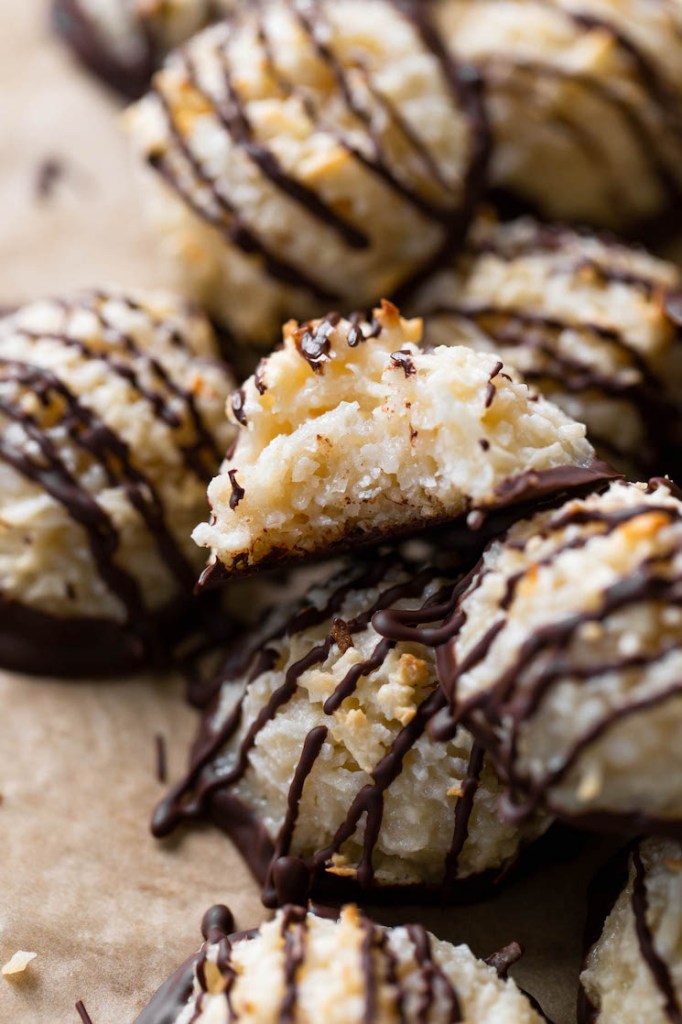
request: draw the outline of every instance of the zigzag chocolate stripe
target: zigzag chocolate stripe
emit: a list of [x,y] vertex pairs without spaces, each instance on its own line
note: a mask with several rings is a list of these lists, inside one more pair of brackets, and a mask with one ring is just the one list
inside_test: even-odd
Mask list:
[[[269,38],[264,4],[252,3],[244,16],[257,19],[256,34],[262,49],[264,62],[282,95],[298,97],[312,128],[330,132],[349,155],[427,217],[445,228],[442,246],[433,259],[439,262],[460,240],[470,220],[479,193],[488,152],[487,128],[476,81],[455,64],[430,21],[428,6],[417,0],[390,0],[398,13],[413,25],[417,44],[427,50],[438,63],[456,106],[470,124],[470,154],[465,181],[456,190],[449,186],[425,143],[373,81],[367,68],[358,66],[352,69],[364,79],[368,98],[397,126],[403,139],[444,198],[435,202],[420,189],[410,185],[385,151],[371,107],[360,99],[342,64],[325,40],[326,15],[323,0],[286,0],[315,56],[330,69],[349,116],[367,136],[372,153],[367,153],[351,141],[350,134],[331,127],[308,93],[289,79],[276,59],[275,49]],[[276,255],[253,227],[222,184],[212,176],[186,140],[164,92],[162,79],[151,88],[164,114],[171,145],[167,151],[150,154],[149,163],[192,210],[245,253],[259,255],[272,279],[309,291],[320,302],[336,305],[342,297],[306,269]],[[272,186],[338,236],[352,249],[366,248],[371,241],[361,226],[338,213],[323,197],[284,168],[271,147],[256,138],[246,106],[233,79],[227,37],[213,52],[221,68],[227,103],[204,82],[191,56],[191,48],[178,52],[177,61],[190,86],[230,138]],[[420,279],[431,269],[431,258],[409,278]],[[232,23],[239,32],[239,18]]]
[[[158,992],[150,1004],[138,1017],[135,1024],[157,1024],[162,1021],[173,1024],[190,1003],[196,978],[199,990],[194,999],[190,1023],[199,1019],[209,990],[205,971],[210,949],[217,947],[214,963],[222,979],[222,996],[225,1000],[228,1024],[237,1024],[243,1018],[235,1008],[232,994],[238,975],[232,952],[241,944],[258,938],[257,930],[235,933],[233,916],[225,906],[215,906],[206,913],[202,925],[205,942],[200,951],[188,960]],[[389,944],[387,930],[375,924],[360,911],[355,911],[362,938],[357,953],[360,974],[364,981],[363,1024],[375,1024],[379,1008],[378,997],[386,985],[390,986],[398,1024],[407,1024],[406,1008],[408,985],[399,978],[397,959]],[[415,965],[411,980],[422,993],[414,1016],[409,1016],[419,1024],[427,1024],[436,1005],[448,1016],[441,1018],[449,1024],[460,1024],[463,1018],[459,994],[434,956],[429,935],[423,927],[415,924],[406,927]],[[283,983],[279,1007],[273,1017],[281,1024],[295,1024],[299,1002],[298,979],[306,964],[306,938],[310,916],[302,907],[288,905],[281,912],[280,929],[283,947],[281,968]],[[215,984],[210,987],[214,998],[218,988]]]
[[[611,109],[614,115],[623,120],[642,154],[646,154],[651,169],[660,187],[667,195],[668,210],[678,210],[682,199],[682,182],[674,156],[662,144],[662,140],[682,146],[682,119],[679,101],[670,85],[656,67],[654,60],[634,37],[601,7],[595,15],[585,10],[572,10],[551,0],[537,0],[540,4],[565,21],[568,26],[580,32],[603,32],[609,36],[644,94],[642,107],[651,117],[644,116],[627,95],[592,75],[566,70],[553,64],[529,59],[507,59],[502,52],[475,62],[488,93],[498,90],[507,95],[513,94],[531,112],[538,92],[537,81],[544,79],[570,83],[571,87],[580,87]],[[560,115],[554,111],[553,126],[565,132],[593,163],[611,163],[599,135],[591,132],[589,127],[571,117],[570,113]],[[659,6],[665,6],[670,17],[669,28],[678,40],[682,40],[682,24],[676,4],[652,0]],[[618,168],[614,167],[611,181],[612,201],[618,203]]]
[[[95,410],[84,404],[59,376],[36,363],[0,357],[0,413],[19,429],[6,432],[0,443],[0,458],[22,476],[42,486],[85,531],[95,568],[108,589],[125,608],[127,626],[138,634],[145,634],[146,605],[135,576],[116,561],[121,539],[118,528],[100,503],[71,470],[53,431],[61,429],[89,464],[100,466],[109,487],[119,487],[140,517],[159,556],[183,594],[190,594],[197,573],[169,525],[164,504],[151,477],[138,467],[128,445]],[[133,337],[119,330],[106,313],[105,303],[111,296],[95,292],[83,296],[77,303],[55,302],[64,313],[64,330],[42,333],[11,323],[16,336],[38,344],[42,341],[74,349],[87,360],[102,360],[111,372],[123,380],[149,403],[155,415],[172,430],[191,427],[190,439],[176,445],[184,464],[200,481],[208,481],[220,463],[220,453],[191,392],[174,382],[157,358],[141,350]],[[70,319],[80,308],[94,314],[107,345],[99,347],[67,331]],[[23,402],[28,391],[38,397],[38,410],[30,413]],[[176,331],[172,337],[173,345],[186,348],[183,337]],[[142,309],[132,299],[118,298],[132,309]]]
[[[678,412],[661,392],[661,383],[644,359],[617,329],[578,319],[562,319],[535,311],[484,304],[463,303],[438,306],[429,314],[429,318],[449,317],[458,318],[474,324],[488,337],[501,346],[524,349],[533,354],[534,362],[523,368],[522,373],[524,379],[542,391],[545,385],[570,394],[585,395],[586,403],[595,392],[607,398],[628,401],[637,409],[647,429],[653,450],[645,452],[641,464],[651,471],[656,465],[657,453],[664,451],[669,441],[669,429]],[[622,362],[613,374],[604,373],[577,353],[566,354],[558,345],[559,335],[568,331],[577,333],[586,339],[590,346],[617,350]],[[592,442],[602,449],[607,448],[614,456],[627,457],[632,453],[611,437],[606,438],[590,429],[589,435]],[[630,370],[636,373],[636,379],[627,379]]]
[[[483,661],[500,633],[506,628],[518,585],[526,574],[523,570],[510,578],[498,602],[498,613],[461,661],[457,661],[454,653],[455,641],[466,618],[466,603],[492,569],[481,562],[470,574],[468,585],[438,637],[446,640],[437,651],[438,671],[452,708],[456,707],[457,721],[464,719],[481,742],[495,745],[496,762],[509,785],[506,812],[511,819],[521,821],[542,803],[550,803],[547,792],[565,777],[581,755],[620,720],[675,699],[682,691],[682,685],[672,682],[652,694],[631,699],[621,706],[606,712],[584,733],[576,737],[559,763],[539,777],[531,777],[520,769],[517,756],[520,733],[530,722],[551,689],[560,685],[567,675],[580,679],[597,679],[609,673],[632,669],[644,671],[681,648],[676,640],[662,640],[658,648],[636,656],[626,655],[576,669],[564,656],[580,629],[587,623],[604,623],[615,613],[650,601],[679,607],[682,603],[682,579],[666,574],[666,565],[682,548],[679,542],[657,557],[646,557],[623,578],[606,589],[596,607],[566,615],[557,622],[538,627],[521,645],[513,661],[490,687],[462,701],[457,698],[458,681]],[[682,509],[673,506],[643,503],[632,508],[608,512],[578,507],[554,514],[537,536],[544,540],[571,523],[600,528],[597,535],[604,536],[625,523],[656,513],[671,523],[682,522]],[[644,815],[624,815],[621,823],[671,834],[682,834],[682,825],[670,820],[659,821]],[[529,562],[529,571],[553,564],[564,551],[582,546],[596,533],[587,531],[582,536],[558,545],[546,558]],[[580,819],[586,824],[606,826],[619,816],[589,812]],[[442,723],[437,735],[443,738],[451,734],[455,726]],[[379,620],[373,623],[383,636],[395,635]],[[504,742],[495,733],[504,721]],[[512,546],[522,552],[526,543],[518,541]],[[528,684],[528,674],[533,672],[533,682]],[[522,676],[525,688],[519,690]]]
[[639,846],[634,847],[632,857],[635,873],[631,901],[638,941],[642,955],[659,990],[663,999],[663,1010],[670,1024],[682,1024],[682,1007],[677,995],[669,967],[656,948],[654,938],[648,920],[649,905],[646,882],[646,873]]
[[[661,1011],[669,1024],[682,1024],[682,1006],[678,997],[671,965],[657,949],[656,938],[650,922],[650,903],[647,882],[648,871],[642,854],[642,840],[635,840],[607,861],[590,883],[588,898],[588,916],[583,945],[584,950],[583,969],[589,966],[588,954],[600,939],[606,923],[624,890],[631,884],[629,907],[633,916],[637,945],[653,982],[661,996]],[[578,1002],[578,1024],[597,1024],[600,1018],[599,1010],[591,1001],[583,984],[580,990]]]
[[[442,620],[451,610],[459,590],[446,580],[456,581],[460,574],[429,567],[410,574],[404,582],[383,587],[369,607],[347,623],[334,617],[352,591],[380,586],[396,563],[395,553],[346,572],[320,607],[309,603],[268,636],[258,638],[259,652],[246,679],[251,682],[272,666],[272,642],[278,637],[295,634],[331,621],[331,632],[288,669],[284,678],[243,735],[229,766],[217,762],[219,752],[236,734],[242,722],[246,689],[219,730],[212,732],[213,707],[208,710],[202,732],[194,748],[188,776],[159,804],[153,819],[153,832],[158,836],[166,835],[182,822],[209,816],[231,834],[245,827],[249,836],[256,826],[240,801],[231,792],[249,768],[249,756],[261,731],[295,695],[301,675],[310,668],[325,661],[334,643],[352,643],[353,635],[365,630],[378,614],[390,618],[392,606],[407,598],[420,598],[429,583],[442,578],[445,584],[413,614],[418,617]],[[328,737],[324,724],[309,731],[289,785],[286,814],[275,840],[258,831],[262,860],[258,861],[257,846],[245,838],[240,844],[256,875],[264,881],[264,903],[274,905],[305,899],[323,877],[329,861],[355,833],[364,819],[362,850],[357,869],[357,883],[365,890],[374,884],[373,854],[383,822],[384,796],[401,771],[406,758],[438,712],[446,707],[445,695],[438,688],[428,693],[412,719],[398,731],[390,747],[371,771],[372,781],[360,788],[328,846],[303,861],[290,855],[303,788]],[[470,820],[483,763],[482,749],[474,744],[455,810],[451,845],[444,860],[443,881],[447,885],[456,879],[458,860],[467,839]],[[396,639],[381,639],[364,661],[352,667],[323,706],[325,715],[332,716],[343,701],[353,693],[360,678],[378,669],[395,645]],[[230,670],[218,674],[222,680],[243,676],[249,656],[234,660]]]

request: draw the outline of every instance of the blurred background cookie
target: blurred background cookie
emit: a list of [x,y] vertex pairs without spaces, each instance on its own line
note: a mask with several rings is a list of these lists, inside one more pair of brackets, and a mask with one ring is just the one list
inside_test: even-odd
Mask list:
[[466,251],[453,266],[434,275],[411,301],[411,308],[424,317],[426,344],[468,343],[477,350],[496,354],[573,418],[587,425],[589,439],[602,457],[636,480],[666,471],[675,475],[682,432],[682,318],[674,313],[678,304],[682,313],[682,276],[678,268],[639,249],[560,226],[523,219],[501,225],[489,216],[480,217],[468,240]]
[[205,505],[205,484],[216,470],[233,433],[222,412],[232,383],[229,371],[218,361],[215,340],[205,318],[168,295],[108,289],[27,304],[0,322],[0,486],[3,497],[0,524],[0,664],[20,670],[69,675],[121,672],[162,654],[161,632],[185,616],[203,556],[188,537],[191,526]]
[[679,0],[651,3],[647,0],[438,0],[435,5],[442,35],[458,59],[471,63],[483,78],[486,106],[493,136],[491,185],[529,205],[545,218],[570,220],[632,232],[655,220],[660,228],[679,230],[682,187],[682,5]]
[[184,288],[242,341],[268,347],[276,341],[281,323],[291,316],[303,319],[334,309],[364,309],[416,281],[461,243],[482,186],[488,137],[475,80],[455,63],[431,24],[429,5],[399,4],[389,0],[326,0],[310,5],[274,0],[266,4],[246,4],[235,18],[202,32],[170,57],[146,96],[127,116],[137,149],[148,167],[149,209],[164,247],[176,265]]

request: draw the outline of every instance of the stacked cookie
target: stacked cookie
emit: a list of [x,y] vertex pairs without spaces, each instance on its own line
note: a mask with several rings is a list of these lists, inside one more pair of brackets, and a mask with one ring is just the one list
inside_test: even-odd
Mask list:
[[[0,659],[12,668],[73,674],[126,670],[170,658],[177,639],[228,617],[213,597],[231,594],[233,617],[248,576],[266,584],[273,567],[289,572],[292,596],[219,650],[188,771],[153,814],[154,834],[209,820],[226,833],[245,857],[275,918],[256,932],[237,933],[225,908],[208,912],[203,946],[142,1012],[143,1024],[198,1021],[531,1022],[541,1017],[505,973],[518,952],[512,946],[486,965],[465,948],[440,943],[418,925],[381,929],[350,903],[481,899],[554,820],[634,838],[627,877],[591,941],[582,980],[584,1020],[642,1019],[682,1021],[682,960],[671,902],[682,823],[681,729],[682,498],[666,473],[676,471],[682,408],[682,282],[677,267],[633,245],[538,219],[549,215],[637,232],[675,213],[682,184],[682,9],[678,1],[574,4],[569,0],[260,0],[249,3],[101,5],[57,3],[59,24],[84,57],[137,95],[165,51],[178,42],[126,119],[141,158],[151,214],[183,285],[232,345],[267,353],[237,389],[205,314],[165,296],[103,290],[15,310],[0,323],[0,469],[7,501],[0,522]],[[502,193],[526,213],[508,221],[478,201]],[[321,562],[317,581],[295,600],[298,567]]]

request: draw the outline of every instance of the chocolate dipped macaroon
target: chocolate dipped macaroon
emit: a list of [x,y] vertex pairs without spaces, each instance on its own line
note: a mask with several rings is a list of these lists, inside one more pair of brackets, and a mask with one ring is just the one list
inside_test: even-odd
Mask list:
[[234,926],[231,913],[223,906],[212,907],[205,916],[202,927],[205,942],[197,954],[188,960],[160,990],[137,1019],[135,1024],[227,1024],[233,1020],[245,1024],[276,1024],[285,1020],[305,1024],[447,1024],[458,1020],[470,1024],[539,1024],[543,1019],[503,969],[521,953],[516,943],[488,959],[503,966],[501,975],[492,964],[477,958],[466,945],[455,945],[438,939],[417,923],[389,928],[375,924],[353,905],[346,905],[337,918],[317,915],[295,906],[286,907],[257,929],[229,935]]
[[503,507],[573,488],[594,486],[614,473],[596,462],[584,428],[508,373],[498,357],[455,345],[420,349],[421,320],[404,320],[390,303],[384,303],[367,323],[358,315],[343,320],[337,313],[310,323],[285,325],[283,346],[265,359],[232,399],[231,416],[238,428],[237,442],[208,490],[212,520],[195,528],[195,542],[212,550],[212,563],[202,579],[207,583],[316,555],[321,556],[460,519],[478,528],[485,515]]
[[[547,829],[551,819],[540,815],[519,828],[499,820],[497,802],[503,788],[482,749],[462,727],[448,743],[431,740],[428,729],[446,702],[437,680],[432,642],[454,601],[462,569],[407,560],[389,551],[371,553],[312,590],[286,621],[260,633],[246,649],[250,656],[235,660],[234,653],[216,678],[217,695],[204,717],[186,778],[159,804],[152,824],[156,836],[165,835],[183,823],[211,820],[236,843],[262,887],[267,906],[317,899],[440,901],[477,898],[515,859],[520,849]],[[397,614],[424,616],[430,625],[415,642],[384,641],[372,626],[373,617],[380,613],[385,621]]]
[[183,43],[199,30],[226,15],[240,0],[52,0],[52,26],[70,48],[81,63],[108,85],[129,99],[137,98],[147,89],[152,76],[169,50]]
[[482,215],[469,238],[466,251],[455,264],[435,275],[412,300],[412,307],[425,317],[425,340],[430,344],[448,343],[454,337],[479,351],[495,353],[574,419],[587,425],[588,437],[602,457],[636,480],[670,470],[678,463],[682,421],[682,276],[678,268],[641,250],[561,226],[543,224],[526,218],[503,224]]
[[[650,838],[637,841],[607,866],[595,880],[590,903],[589,947],[582,971],[578,1018],[580,1024],[640,1024],[644,1019],[650,1024],[678,1024],[682,1019],[682,848],[678,840]],[[613,890],[613,899],[608,899],[608,889]]]
[[630,232],[633,236],[655,222],[669,230],[679,223],[682,195],[682,3],[678,0],[652,3],[648,0],[435,0],[440,32],[458,59],[472,65],[480,74],[493,137],[490,185],[529,205],[545,218],[591,224]]
[[[515,524],[503,538],[492,542],[474,571],[448,622],[452,637],[438,651],[439,674],[456,722],[464,722],[489,751],[508,788],[503,810],[509,820],[519,821],[539,808],[589,828],[682,836],[682,753],[679,741],[682,724],[682,651],[679,638],[682,621],[682,503],[666,481],[653,481],[649,486],[614,482],[605,493],[574,501]],[[391,637],[393,625],[374,622],[380,634]]]
[[475,81],[446,50],[432,24],[430,6],[417,0],[315,0],[272,0],[244,5],[235,17],[200,34],[172,56],[154,79],[150,93],[128,114],[136,148],[146,164],[150,212],[165,249],[177,265],[182,286],[240,341],[270,348],[286,318],[319,316],[330,309],[364,309],[418,280],[462,241],[482,185],[488,135]]
[[167,294],[106,289],[28,304],[0,320],[0,665],[14,670],[71,676],[122,672],[160,657],[181,624],[190,625],[193,586],[204,557],[190,540],[191,526],[205,506],[205,485],[216,470],[233,433],[222,411],[234,381],[220,361],[211,328],[203,316]]

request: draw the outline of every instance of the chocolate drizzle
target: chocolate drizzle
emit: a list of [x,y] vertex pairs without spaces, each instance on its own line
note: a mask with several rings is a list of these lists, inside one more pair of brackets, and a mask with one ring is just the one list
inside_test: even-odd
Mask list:
[[339,313],[331,312],[316,325],[305,324],[295,332],[294,337],[299,353],[316,373],[322,373],[324,369],[324,364],[329,360],[331,347],[329,336],[341,319]]
[[[649,361],[630,341],[625,330],[597,321],[592,322],[579,313],[560,316],[546,314],[542,309],[494,301],[441,302],[426,311],[426,337],[429,341],[429,323],[461,321],[474,325],[512,365],[517,365],[526,381],[555,401],[557,396],[580,397],[589,437],[604,457],[637,468],[638,474],[645,477],[677,461],[674,438],[681,410],[666,379],[665,367]],[[598,258],[588,257],[589,247],[579,234],[560,227],[539,224],[520,235],[492,230],[471,241],[467,257],[460,262],[457,277],[477,293],[479,260],[489,255],[502,262],[520,260],[519,281],[524,275],[523,259],[551,251],[552,276],[565,278],[567,285],[586,271],[599,282],[626,286],[645,298],[650,309],[641,315],[655,319],[663,308],[670,323],[659,325],[662,333],[672,328],[675,349],[682,345],[682,334],[674,316],[677,293],[670,293],[656,275],[621,267],[623,248],[603,242],[604,254]],[[630,412],[639,429],[635,439],[622,438],[619,429],[606,430],[602,424],[604,399]],[[574,345],[568,334],[579,335],[582,345]],[[507,272],[513,280],[514,266]]]
[[[627,208],[622,183],[625,179],[622,164],[609,149],[609,140],[572,115],[569,104],[564,115],[553,108],[547,127],[561,132],[575,149],[581,151],[590,164],[601,168],[610,204],[633,235],[652,234],[663,218],[679,227],[679,212],[682,208],[682,180],[677,169],[682,138],[682,120],[674,84],[660,76],[655,60],[617,21],[608,19],[608,13],[598,17],[551,4],[552,13],[565,19],[577,33],[607,33],[619,52],[629,90],[605,78],[533,59],[510,59],[500,50],[476,63],[483,80],[488,100],[493,102],[496,92],[514,97],[527,121],[547,118],[538,82],[565,83],[573,92],[581,91],[592,101],[597,100],[608,116],[624,126],[641,154],[646,156],[651,174],[661,194],[658,212],[640,214],[639,223],[633,223],[637,215]],[[641,88],[643,96],[638,97],[636,87]]]
[[[330,586],[324,600],[304,605],[274,634],[262,638],[259,647],[266,659],[256,659],[248,670],[249,658],[233,660],[231,671],[218,673],[220,682],[247,678],[245,690],[219,728],[214,724],[220,693],[209,710],[193,750],[189,773],[158,806],[153,819],[153,833],[161,838],[183,822],[209,817],[233,838],[264,888],[263,901],[268,906],[305,902],[310,897],[337,900],[351,892],[393,895],[396,886],[383,886],[375,877],[374,854],[382,826],[385,796],[402,770],[408,756],[447,701],[440,688],[429,688],[412,716],[399,730],[371,772],[369,780],[358,790],[328,845],[303,857],[296,853],[294,839],[302,794],[328,741],[328,728],[321,723],[306,735],[289,787],[285,815],[277,836],[271,837],[235,790],[249,769],[250,757],[262,730],[296,695],[302,673],[325,662],[334,648],[349,650],[355,636],[379,621],[387,631],[390,624],[396,634],[380,638],[364,660],[352,664],[322,707],[331,724],[335,713],[354,693],[359,681],[381,667],[413,618],[435,622],[448,616],[459,593],[460,568],[415,567],[403,561],[398,582],[391,581],[400,563],[396,554],[374,555],[341,574]],[[431,886],[420,886],[420,892],[455,898],[466,894],[459,876],[459,861],[467,839],[483,762],[483,749],[475,743],[455,804],[451,844],[444,857],[442,879]],[[280,682],[248,727],[243,729],[244,702],[250,685],[278,661],[276,639],[294,635],[329,622],[329,633],[286,669]],[[355,619],[340,621],[338,613],[352,593],[366,589],[375,594]],[[349,840],[361,845],[356,867],[336,873],[335,860]],[[406,635],[433,643],[439,629],[426,627],[422,635],[412,625]],[[406,600],[422,604],[413,612],[395,607]]]
[[[315,922],[334,921],[328,927],[339,929],[351,925],[357,933],[356,962],[364,991],[362,1024],[374,1024],[389,1003],[395,1008],[397,1024],[428,1024],[435,1013],[446,1024],[459,1024],[465,1017],[460,995],[433,951],[429,933],[419,924],[404,926],[409,945],[399,955],[390,939],[396,930],[377,925],[356,908],[347,908],[345,922],[322,907],[319,912],[288,904],[280,911],[277,921],[281,943],[279,959],[280,985],[276,973],[272,981],[282,993],[272,1018],[282,1024],[294,1024],[299,1018],[299,983],[307,963],[306,943],[315,941]],[[157,993],[134,1024],[174,1024],[183,1011],[192,1010],[191,1022],[199,1019],[209,992],[205,967],[210,960],[222,977],[222,985],[213,983],[210,990],[213,999],[225,1000],[228,1024],[236,1024],[243,1019],[232,997],[235,983],[244,987],[239,1003],[249,1006],[247,989],[250,979],[235,955],[244,942],[259,941],[260,930],[233,932],[234,922],[226,907],[218,906],[207,911],[202,926],[205,943]],[[495,963],[507,967],[521,954],[516,943],[490,958]],[[417,1002],[414,1014],[407,1015],[408,998]],[[328,944],[332,936],[325,936]]]
[[[437,251],[403,277],[396,290],[400,292],[423,278],[459,245],[469,224],[481,189],[488,155],[488,132],[476,76],[455,63],[431,22],[430,7],[419,0],[384,0],[414,28],[416,46],[423,48],[437,64],[457,112],[467,121],[469,154],[463,181],[449,185],[430,147],[381,90],[367,68],[359,62],[347,67],[329,40],[333,38],[323,0],[286,0],[305,42],[333,76],[338,98],[346,107],[350,128],[342,130],[329,123],[323,106],[307,88],[291,79],[277,59],[276,49],[269,36],[270,28],[266,4],[254,3],[240,16],[255,24],[255,34],[274,88],[282,100],[297,99],[312,130],[329,132],[352,160],[383,182],[390,191],[443,229]],[[321,282],[309,268],[277,256],[268,239],[249,224],[247,215],[222,181],[214,177],[198,157],[164,91],[163,75],[151,87],[167,125],[168,143],[165,150],[155,149],[147,160],[190,209],[246,254],[258,256],[269,278],[308,292],[319,306],[348,302],[349,297]],[[220,90],[204,76],[193,60],[191,45],[174,57],[193,94],[266,183],[352,250],[368,249],[372,241],[365,228],[284,167],[271,147],[257,135],[231,66],[230,47],[241,26],[238,15],[229,35],[217,40],[212,56],[223,73]],[[411,157],[396,165],[382,138],[383,126],[387,121],[396,128]],[[425,187],[409,182],[406,167],[419,165],[429,184]],[[442,198],[437,201],[429,197],[435,190]],[[366,137],[362,144],[355,141],[360,132]],[[357,76],[365,86],[358,90]]]
[[[527,565],[507,579],[506,590],[499,596],[497,614],[491,614],[464,657],[457,655],[458,636],[466,619],[468,603],[496,564],[482,560],[459,585],[454,609],[436,634],[438,673],[448,698],[451,718],[450,724],[441,716],[432,731],[442,739],[452,734],[457,722],[464,722],[491,754],[508,787],[502,807],[508,819],[520,822],[540,806],[557,814],[573,818],[586,827],[617,828],[682,836],[682,824],[678,819],[657,818],[644,810],[618,813],[602,810],[571,813],[554,801],[552,793],[590,748],[620,722],[680,698],[682,685],[672,682],[646,695],[632,697],[604,713],[541,773],[535,764],[532,774],[521,767],[518,751],[521,736],[550,695],[568,678],[587,686],[610,673],[625,671],[642,673],[681,649],[676,639],[662,640],[656,650],[579,663],[570,652],[580,630],[589,623],[604,624],[614,614],[645,603],[682,606],[682,582],[671,568],[679,549],[673,540],[660,554],[644,556],[640,564],[604,590],[598,603],[582,610],[569,611],[557,620],[536,627],[495,681],[484,689],[465,699],[458,695],[459,680],[485,661],[510,619],[519,586],[528,575],[555,564],[565,551],[575,550],[628,524],[652,515],[663,519],[664,524],[682,525],[682,507],[645,501],[632,507],[608,509],[577,504],[550,515],[539,536],[545,540],[557,534],[557,543],[543,559],[529,558]],[[560,532],[569,526],[584,526],[585,530],[562,542]],[[526,540],[502,541],[521,553],[525,550]],[[396,635],[389,626],[375,619],[375,628],[386,635]],[[411,626],[402,623],[402,636]]]
[[395,366],[402,369],[406,378],[416,374],[416,369],[410,353],[407,351],[400,350],[392,353],[390,357],[393,364]]
[[[588,967],[588,955],[601,936],[606,920],[610,915],[623,891],[630,884],[632,889],[629,898],[630,909],[633,915],[638,947],[652,979],[661,997],[663,1014],[670,1024],[682,1024],[682,1008],[670,967],[658,951],[649,918],[649,899],[647,889],[647,871],[642,854],[642,841],[638,840],[621,850],[605,864],[592,881],[588,895],[589,910],[583,945],[585,953],[583,968]],[[578,1003],[578,1024],[596,1024],[599,1019],[599,1009],[591,1001],[584,986],[580,988]]]
[[639,846],[634,846],[632,858],[635,873],[631,901],[637,936],[641,952],[663,1000],[664,1013],[671,1024],[682,1024],[682,1007],[678,998],[669,967],[656,949],[655,942],[648,920],[649,906],[646,885],[646,875]]
[[[142,470],[127,444],[94,408],[86,404],[51,370],[36,363],[9,358],[1,353],[14,351],[11,344],[0,345],[0,417],[13,426],[0,437],[0,459],[22,477],[44,490],[83,531],[97,575],[122,608],[123,622],[54,616],[54,630],[47,614],[6,598],[0,640],[0,660],[10,667],[31,669],[55,659],[57,672],[72,627],[83,631],[76,645],[83,668],[87,673],[89,646],[93,669],[99,669],[110,657],[113,669],[153,657],[158,648],[154,619],[169,618],[177,601],[190,599],[196,572],[169,524],[162,500],[151,478]],[[106,295],[94,292],[74,305],[58,303],[64,314],[64,326],[82,308],[94,314],[101,335],[109,340],[107,346],[96,346],[66,331],[42,334],[23,328],[19,319],[10,326],[15,336],[37,345],[43,340],[77,351],[85,360],[104,361],[108,373],[119,376],[151,406],[155,415],[172,430],[191,428],[193,439],[176,445],[187,471],[206,483],[220,463],[220,454],[191,393],[174,382],[158,360],[140,350],[133,337],[119,332],[106,313]],[[105,507],[82,481],[84,470],[74,471],[62,438],[65,434],[79,462],[98,469],[108,488],[120,488],[144,524],[160,560],[174,580],[176,596],[157,616],[147,608],[135,574],[122,566],[119,555],[122,537]],[[55,642],[55,650],[30,653],[37,637],[24,649],[21,638],[30,621],[34,623],[44,644]],[[73,650],[63,665],[69,673],[78,664]],[[139,310],[134,301],[116,298]],[[174,344],[185,344],[176,331]]]

